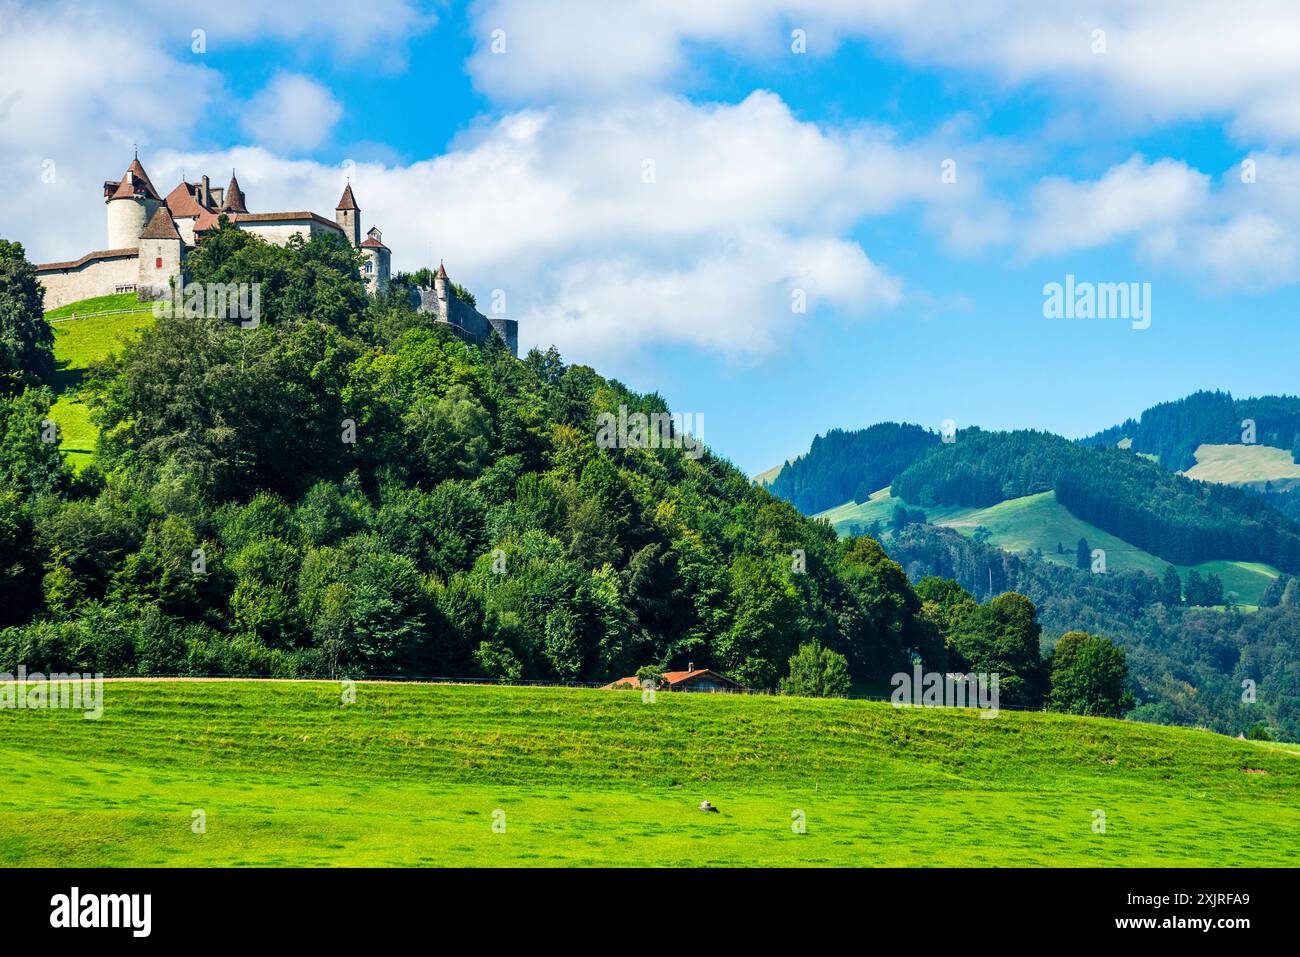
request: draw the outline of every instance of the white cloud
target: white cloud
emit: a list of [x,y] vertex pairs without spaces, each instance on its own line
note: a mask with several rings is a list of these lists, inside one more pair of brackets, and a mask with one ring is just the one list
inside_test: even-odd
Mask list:
[[9,107],[0,118],[0,195],[6,196],[0,227],[7,238],[21,240],[32,255],[42,259],[68,258],[105,245],[105,219],[98,184],[122,176],[137,142],[146,153],[161,143],[184,143],[220,100],[221,77],[201,65],[177,62],[150,40],[148,33],[122,30],[115,21],[82,16],[64,19],[44,11],[31,12],[11,4],[0,7],[0,103]]
[[1165,159],[1151,164],[1137,154],[1094,181],[1076,181],[1055,177],[1042,181],[1032,190],[1030,202],[1034,212],[1023,237],[1023,249],[1031,256],[1099,246],[1124,237],[1146,235],[1200,212],[1208,195],[1209,178],[1179,161]]
[[45,15],[54,17],[71,10],[91,13],[103,21],[129,24],[128,36],[152,35],[171,48],[191,49],[194,30],[203,30],[208,53],[219,53],[227,49],[267,43],[287,43],[298,47],[323,48],[347,59],[375,53],[371,62],[382,71],[405,66],[405,50],[411,38],[433,27],[437,18],[418,0],[367,0],[362,6],[351,0],[312,0],[311,5],[271,0],[225,0],[219,3],[189,4],[168,0],[85,0],[50,6]]
[[242,119],[244,130],[256,140],[272,148],[289,152],[310,151],[325,141],[342,114],[342,107],[325,86],[301,75],[280,72],[258,93],[251,99],[244,109]]
[[[659,346],[687,343],[735,357],[765,357],[790,342],[790,332],[811,316],[826,315],[827,310],[847,309],[857,311],[892,307],[901,300],[901,284],[874,264],[856,243],[825,237],[794,238],[778,232],[745,230],[733,240],[680,266],[664,267],[643,258],[584,258],[561,266],[546,290],[524,313],[522,331],[531,341],[578,344],[585,355],[639,354]],[[806,296],[808,315],[794,313],[794,303]]]
[[1219,225],[1197,227],[1191,230],[1187,238],[1194,261],[1203,264],[1221,284],[1252,290],[1264,290],[1300,280],[1300,256],[1294,224],[1284,224],[1266,215],[1248,213],[1232,217]]
[[1021,252],[1029,258],[1101,247],[1119,241],[1132,241],[1140,255],[1149,261],[1173,266],[1188,276],[1225,288],[1263,291],[1300,281],[1300,155],[1266,152],[1247,157],[1254,170],[1254,182],[1244,182],[1242,166],[1234,165],[1216,181],[1182,162],[1166,159],[1151,163],[1136,155],[1094,180],[1046,179],[1030,193],[1031,212],[1018,232],[1022,232]]
[[[478,86],[494,95],[520,100],[554,95],[605,96],[631,89],[661,89],[690,81],[689,47],[703,45],[758,58],[789,58],[791,28],[806,29],[810,57],[828,53],[844,40],[871,40],[915,64],[984,71],[1003,84],[1028,85],[1046,81],[1090,99],[1099,98],[1113,114],[1132,120],[1165,121],[1190,117],[1228,118],[1238,136],[1287,141],[1300,139],[1300,113],[1292,93],[1300,79],[1300,8],[1287,0],[1226,4],[1213,0],[1066,0],[1056,3],[1026,0],[966,4],[949,0],[719,0],[706,4],[676,0],[625,0],[614,5],[593,0],[486,0],[475,8],[474,24],[480,42],[470,67]],[[492,29],[506,30],[507,52],[494,55],[489,42]],[[1105,31],[1105,53],[1094,53],[1093,30]]]
[[[760,92],[735,105],[696,105],[668,98],[632,105],[571,111],[521,111],[479,129],[439,157],[400,167],[361,162],[350,173],[365,225],[380,224],[399,270],[446,261],[449,271],[487,301],[492,289],[505,289],[509,314],[521,320],[524,342],[557,346],[586,359],[602,358],[654,340],[753,357],[770,354],[807,322],[867,315],[898,303],[902,284],[845,235],[862,217],[947,197],[929,148],[895,143],[880,129],[827,130],[796,120],[778,96]],[[264,148],[248,148],[216,154],[170,153],[155,158],[150,173],[171,183],[181,171],[237,169],[252,210],[302,207],[331,211],[344,182],[340,168],[280,157]],[[792,294],[798,288],[807,296],[807,314],[792,312]]]

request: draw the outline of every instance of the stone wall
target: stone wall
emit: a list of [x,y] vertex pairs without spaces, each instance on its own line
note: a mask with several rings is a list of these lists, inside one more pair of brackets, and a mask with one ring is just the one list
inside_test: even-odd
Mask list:
[[278,245],[285,245],[295,235],[301,235],[306,242],[317,235],[328,233],[337,233],[336,229],[324,225],[311,219],[271,222],[235,222],[238,227],[260,237],[269,242]]
[[142,300],[150,300],[162,297],[171,289],[171,281],[180,275],[182,266],[181,241],[174,239],[142,239],[140,241],[140,248],[137,284],[137,290]]
[[92,254],[76,264],[63,269],[38,270],[38,278],[45,289],[44,308],[48,310],[86,298],[112,294],[121,286],[135,287],[140,272],[137,249],[120,250],[113,255],[105,257]]
[[[463,337],[480,344],[486,342],[490,334],[495,331],[502,338],[511,354],[517,357],[518,349],[517,321],[503,318],[488,318],[466,303],[458,299],[449,289],[447,297],[447,322]],[[437,297],[434,289],[422,288],[418,290],[418,311],[439,314]]]

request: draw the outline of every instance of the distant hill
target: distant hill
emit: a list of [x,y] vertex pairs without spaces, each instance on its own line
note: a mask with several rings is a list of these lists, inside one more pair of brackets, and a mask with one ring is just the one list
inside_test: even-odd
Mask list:
[[894,478],[891,494],[924,507],[938,504],[988,507],[1007,500],[1049,491],[1076,517],[1169,562],[1185,566],[1218,559],[1265,563],[1292,573],[1300,572],[1300,527],[1258,497],[1238,488],[1199,482],[1169,472],[1145,458],[1118,449],[1083,446],[1045,432],[986,432],[970,429]]
[[781,465],[775,466],[751,477],[751,481],[760,486],[770,486],[783,469],[787,465],[795,461],[795,459],[791,459]]
[[[1175,565],[1077,518],[1057,501],[1053,491],[1011,499],[983,508],[971,506],[939,506],[926,509],[892,495],[884,488],[863,503],[847,503],[814,516],[828,520],[843,535],[873,534],[881,536],[890,529],[895,507],[923,513],[928,523],[970,536],[982,529],[987,535],[987,544],[1011,553],[1036,553],[1044,562],[1074,569],[1078,539],[1084,538],[1091,548],[1104,549],[1109,572],[1141,571],[1158,579],[1171,564],[1184,582],[1192,569],[1202,576],[1215,575],[1221,580],[1226,594],[1233,595],[1239,604],[1257,607],[1280,574],[1277,568],[1261,563],[1221,560],[1212,560],[1190,565]],[[884,539],[888,551],[892,540]]]
[[873,491],[889,483],[893,477],[922,457],[941,442],[938,435],[917,425],[881,422],[866,429],[851,432],[835,429],[822,436],[815,437],[808,453],[788,463],[768,484],[772,493],[789,501],[807,515],[839,504],[851,498],[863,500]]
[[[1084,445],[1120,447],[1155,456],[1162,466],[1171,471],[1185,471],[1197,466],[1197,450],[1204,445],[1232,445],[1251,444],[1269,446],[1290,452],[1292,463],[1300,462],[1300,397],[1280,396],[1234,399],[1229,393],[1201,391],[1179,400],[1159,404],[1144,411],[1137,420],[1131,419],[1079,441]],[[1254,435],[1249,435],[1247,422],[1254,424]]]
[[[782,470],[769,488],[804,512],[816,514],[869,501],[886,485],[894,497],[931,512],[938,507],[984,508],[1049,491],[1074,517],[1168,563],[1187,567],[1213,561],[1260,563],[1292,573],[1300,572],[1300,525],[1260,496],[1229,485],[1204,483],[1169,471],[1151,458],[1170,459],[1171,451],[1143,452],[1135,439],[1118,448],[1128,435],[1109,443],[1078,443],[1044,431],[987,432],[976,428],[962,430],[948,444],[921,427],[887,423],[857,432],[832,431],[815,439],[808,453]],[[1206,456],[1205,469],[1257,479],[1267,467],[1281,474],[1276,452],[1231,450]],[[1224,394],[1206,393],[1187,405],[1177,406],[1180,414],[1211,406],[1236,416],[1238,405]],[[1284,409],[1291,400],[1263,399],[1242,402],[1244,410]],[[837,513],[832,520],[841,525],[849,516]],[[1281,411],[1265,422],[1285,421]],[[1269,425],[1271,438],[1280,426]]]

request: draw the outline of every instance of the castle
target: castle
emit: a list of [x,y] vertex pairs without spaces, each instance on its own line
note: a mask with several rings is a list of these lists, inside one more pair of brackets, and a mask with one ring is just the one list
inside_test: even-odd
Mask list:
[[[107,248],[87,253],[75,260],[37,265],[38,278],[44,287],[44,308],[48,310],[87,298],[134,291],[141,301],[157,300],[170,295],[173,284],[184,281],[186,257],[224,215],[234,226],[281,246],[297,235],[306,240],[329,232],[343,236],[362,255],[361,276],[371,294],[388,288],[391,272],[391,250],[384,244],[379,227],[371,227],[362,241],[360,210],[350,184],[346,185],[332,219],[307,210],[251,213],[233,170],[227,188],[212,187],[207,174],[194,184],[184,179],[163,198],[155,188],[136,155],[120,180],[104,181],[103,194],[107,215]],[[440,265],[432,289],[417,289],[418,302],[412,302],[420,311],[431,312],[464,338],[482,343],[495,331],[506,344],[512,355],[517,355],[517,323],[513,320],[484,316],[450,290],[445,268]]]

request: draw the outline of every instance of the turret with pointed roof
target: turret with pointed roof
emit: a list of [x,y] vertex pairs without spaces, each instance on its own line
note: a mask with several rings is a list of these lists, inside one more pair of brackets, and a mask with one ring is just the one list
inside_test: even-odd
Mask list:
[[336,208],[336,221],[353,247],[357,247],[361,244],[360,221],[360,210],[348,182]]
[[133,159],[119,182],[105,181],[104,190],[107,214],[108,248],[128,248],[136,246],[139,238],[146,224],[163,202],[137,157]]
[[248,212],[245,195],[239,186],[234,170],[232,168],[232,175],[225,193],[224,201],[221,208],[221,212],[229,212],[244,213]]

